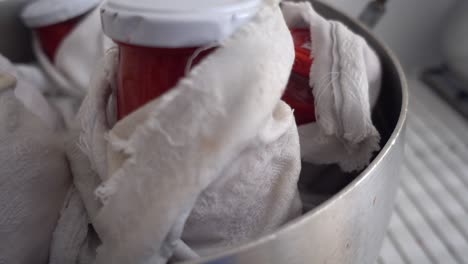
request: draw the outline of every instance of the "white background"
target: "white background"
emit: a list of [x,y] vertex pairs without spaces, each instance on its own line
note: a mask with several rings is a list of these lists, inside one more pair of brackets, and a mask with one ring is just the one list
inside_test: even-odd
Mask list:
[[[441,33],[444,29],[446,18],[453,5],[458,0],[388,0],[387,7],[387,11],[380,23],[376,26],[375,30],[378,37],[386,42],[390,47],[399,57],[403,65],[410,71],[430,65],[441,63],[440,44]],[[370,0],[322,0],[322,2],[326,2],[355,17],[363,10],[365,6]]]

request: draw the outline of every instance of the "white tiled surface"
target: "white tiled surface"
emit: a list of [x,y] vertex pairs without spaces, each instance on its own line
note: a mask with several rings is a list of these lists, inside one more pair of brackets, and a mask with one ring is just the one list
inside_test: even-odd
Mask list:
[[387,264],[412,263],[418,264],[435,263],[468,263],[468,121],[461,117],[420,82],[413,79],[409,81],[410,93],[410,102],[408,123],[407,128],[405,162],[402,173],[400,189],[397,198],[394,214],[378,262]]

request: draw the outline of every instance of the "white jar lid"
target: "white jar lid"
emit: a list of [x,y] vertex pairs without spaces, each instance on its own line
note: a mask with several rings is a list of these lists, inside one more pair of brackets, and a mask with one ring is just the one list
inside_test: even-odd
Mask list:
[[93,8],[98,6],[101,0],[34,0],[24,8],[21,15],[23,22],[29,27],[34,28],[52,25],[58,23],[77,17],[84,14]]
[[153,47],[196,47],[219,42],[231,35],[238,27],[253,17],[259,9],[262,0],[130,0],[109,0],[101,7],[101,14],[104,33],[114,40],[130,44]]

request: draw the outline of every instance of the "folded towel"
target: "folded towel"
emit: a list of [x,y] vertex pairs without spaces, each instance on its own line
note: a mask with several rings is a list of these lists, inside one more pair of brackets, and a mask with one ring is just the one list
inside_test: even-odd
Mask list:
[[51,92],[54,84],[50,80],[45,73],[37,63],[31,63],[27,64],[16,64],[15,66],[18,73],[18,78],[29,82],[30,83],[43,94],[47,94]]
[[37,86],[46,85],[47,82],[41,82],[41,77],[45,77],[36,68],[22,65],[20,66],[16,66],[9,62],[7,59],[0,55],[0,72],[7,73],[15,77],[16,81],[15,89],[13,89],[15,95],[31,113],[35,115],[50,128],[54,130],[59,129],[63,126],[59,113],[48,103],[45,97],[41,93],[41,89]]
[[316,164],[337,164],[345,171],[359,170],[368,165],[374,152],[379,150],[380,135],[372,123],[371,114],[371,108],[376,102],[380,91],[381,79],[381,65],[376,53],[371,49],[363,38],[355,34],[340,22],[326,20],[315,11],[309,2],[294,3],[290,2],[283,2],[282,9],[286,20],[289,27],[310,28],[314,61],[310,74],[310,85],[315,98],[316,122],[299,127],[301,154],[304,160]]
[[[63,147],[63,139],[57,128],[56,115],[38,90],[30,85],[27,80],[18,79],[15,86],[14,81],[18,74],[12,64],[0,55],[0,121],[1,125],[0,131],[0,262],[24,264],[35,263],[44,264],[48,263],[49,248],[56,223],[71,180]],[[6,80],[14,80],[7,85]]]
[[[75,185],[80,195],[94,229],[102,243],[97,250],[96,263],[164,263],[173,256],[180,261],[214,253],[246,242],[271,232],[302,213],[297,187],[300,168],[298,133],[290,107],[280,100],[288,79],[294,57],[292,40],[277,1],[266,1],[259,13],[198,65],[171,90],[118,122],[112,127],[107,109],[115,79],[117,53],[112,49],[106,56],[104,65],[98,68],[88,94],[79,113],[80,145],[84,153],[74,150],[69,157]],[[75,214],[81,217],[69,217],[70,221],[78,219],[80,226],[84,227],[87,220],[78,207],[65,207],[52,246],[63,247],[64,242],[74,246],[74,255],[82,256],[87,243],[80,234],[80,241],[70,241],[71,234],[85,232],[60,227],[67,224],[65,216]]]
[[15,90],[17,97],[36,114],[40,116],[45,122],[58,128],[62,128],[67,129],[71,127],[82,101],[82,98],[68,95],[63,93],[59,94],[55,93],[57,89],[55,82],[51,81],[39,65],[35,64],[18,64],[13,66],[10,72],[13,72],[21,84]]

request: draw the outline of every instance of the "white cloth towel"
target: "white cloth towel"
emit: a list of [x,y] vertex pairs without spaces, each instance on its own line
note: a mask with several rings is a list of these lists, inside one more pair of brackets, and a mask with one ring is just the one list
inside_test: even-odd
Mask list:
[[[43,118],[43,121],[47,122],[49,125],[53,125],[67,129],[71,127],[82,101],[82,98],[71,96],[63,93],[59,94],[55,93],[57,89],[56,84],[50,80],[39,65],[35,64],[18,64],[11,68],[11,71],[23,85],[19,85],[19,87],[15,89],[16,96],[27,106],[31,106],[30,109],[34,109],[36,114]],[[43,101],[47,100],[48,104]]]
[[18,78],[29,82],[34,85],[34,87],[44,94],[51,92],[53,83],[49,80],[47,76],[41,68],[37,63],[31,63],[29,64],[16,64],[15,66],[18,73]]
[[28,81],[20,78],[13,65],[0,55],[0,74],[8,74],[17,78],[16,88],[11,87],[0,89],[0,162],[0,263],[10,263],[27,264],[31,263],[46,264],[48,260],[49,250],[53,232],[67,191],[71,180],[63,146],[63,137],[58,131],[57,116],[38,90],[32,86]]
[[42,122],[43,122],[52,129],[57,129],[62,126],[60,116],[48,102],[45,97],[40,93],[42,89],[47,90],[47,88],[40,88],[46,86],[48,82],[41,78],[44,77],[38,69],[33,66],[19,65],[16,66],[9,62],[7,59],[0,55],[0,71],[11,75],[15,77],[17,81],[16,87],[13,90],[18,100],[19,100],[35,115],[40,118]]
[[[113,128],[107,105],[110,99],[115,78],[116,53],[112,50],[106,57],[106,62],[97,70],[93,83],[79,115],[81,131],[74,135],[75,141],[80,141],[81,149],[75,144],[70,144],[68,153],[76,190],[71,190],[56,231],[52,248],[51,263],[86,263],[95,258],[98,263],[165,263],[169,258],[185,260],[219,251],[272,231],[280,225],[300,213],[296,184],[300,166],[297,149],[297,137],[290,109],[279,100],[288,76],[293,56],[291,39],[275,4],[269,2],[255,19],[243,28],[198,66],[172,90],[119,122]],[[283,3],[283,15],[290,27],[311,27],[315,62],[310,78],[317,104],[318,122],[300,127],[303,158],[317,164],[339,163],[343,170],[356,170],[366,165],[374,151],[378,150],[379,136],[370,119],[371,106],[376,102],[380,88],[380,66],[378,58],[362,39],[337,22],[328,21],[319,16],[308,3]],[[96,257],[93,250],[101,243]],[[91,222],[95,229],[88,229]]]
[[[271,232],[283,224],[301,214],[301,205],[298,194],[297,183],[300,170],[300,158],[298,133],[290,107],[280,100],[288,79],[294,57],[292,40],[276,0],[266,1],[258,14],[198,65],[171,90],[118,122],[112,128],[106,113],[114,84],[117,59],[115,49],[108,53],[104,65],[97,69],[93,83],[79,113],[81,152],[72,145],[69,157],[76,187],[92,224],[102,243],[97,250],[96,263],[164,263],[173,256],[181,260],[214,253],[229,247],[241,244]],[[83,237],[88,221],[78,205],[65,208],[54,236],[53,256],[57,263],[76,263],[59,254],[71,252],[77,256],[85,256],[84,248],[88,247]],[[81,241],[70,241],[71,234],[80,234]],[[62,225],[75,226],[68,221],[74,221],[82,228],[67,228]],[[64,242],[71,246],[64,252],[54,247],[64,248]],[[70,197],[78,193],[71,191],[69,201],[76,201]]]
[[309,2],[294,3],[290,2],[282,2],[282,9],[286,20],[289,27],[310,28],[314,61],[310,74],[310,85],[315,98],[316,122],[299,127],[301,154],[304,160],[316,164],[337,164],[345,171],[352,171],[361,169],[368,165],[374,152],[379,150],[380,135],[372,123],[371,114],[371,108],[376,102],[380,91],[381,79],[381,68],[380,61],[375,52],[371,49],[363,38],[355,34],[340,22],[326,20],[315,11]]

